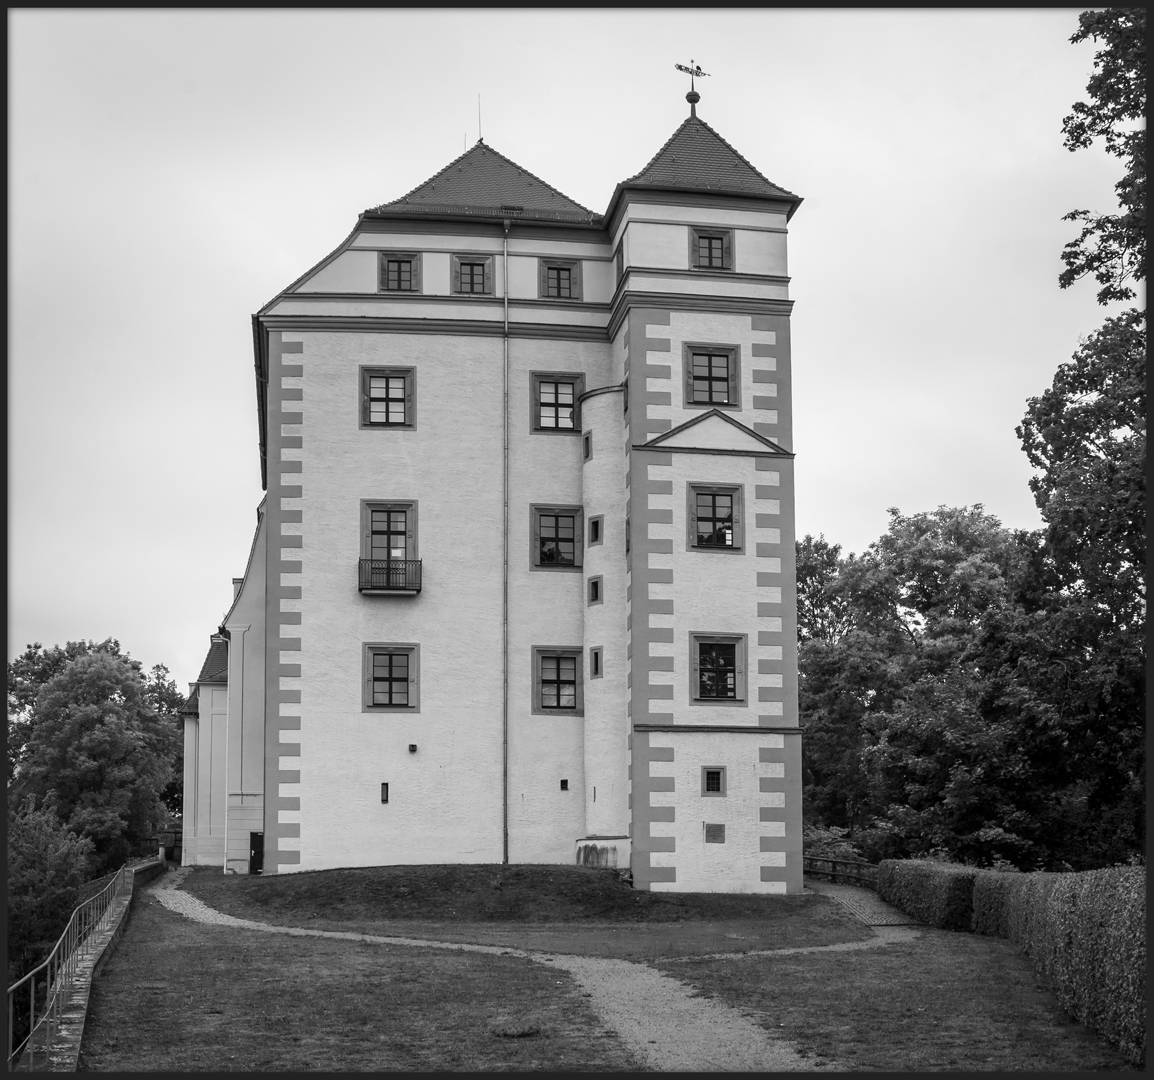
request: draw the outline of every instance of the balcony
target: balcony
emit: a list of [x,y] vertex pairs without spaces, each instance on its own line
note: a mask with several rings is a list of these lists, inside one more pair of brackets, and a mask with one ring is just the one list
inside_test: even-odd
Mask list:
[[359,591],[364,595],[415,595],[421,591],[422,583],[422,560],[384,560],[362,559],[359,562]]

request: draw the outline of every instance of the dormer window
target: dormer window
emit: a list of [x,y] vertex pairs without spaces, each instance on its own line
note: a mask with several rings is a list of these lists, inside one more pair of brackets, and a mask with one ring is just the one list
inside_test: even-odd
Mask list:
[[420,292],[420,258],[418,253],[406,252],[382,252],[380,264],[380,290],[391,292]]
[[690,266],[697,269],[718,270],[731,270],[733,266],[733,234],[731,230],[724,230],[700,228],[690,228]]

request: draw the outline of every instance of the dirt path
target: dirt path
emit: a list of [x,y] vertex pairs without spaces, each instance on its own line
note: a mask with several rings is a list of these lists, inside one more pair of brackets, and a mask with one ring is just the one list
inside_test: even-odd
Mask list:
[[[187,872],[179,870],[166,874],[148,889],[167,908],[197,922],[292,936],[309,936],[397,946],[407,946],[515,956],[567,970],[582,987],[604,1024],[615,1031],[646,1068],[659,1071],[827,1071],[839,1068],[834,1062],[818,1066],[798,1052],[790,1042],[769,1032],[743,1012],[712,999],[697,996],[691,987],[646,965],[619,960],[526,951],[499,946],[289,927],[237,918],[212,908],[179,887]],[[917,934],[908,928],[886,927],[868,941],[717,956],[767,956],[805,952],[876,948]]]

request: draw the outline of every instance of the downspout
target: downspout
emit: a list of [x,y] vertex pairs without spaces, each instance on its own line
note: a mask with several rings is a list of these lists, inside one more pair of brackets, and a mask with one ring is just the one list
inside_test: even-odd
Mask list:
[[509,354],[508,247],[509,219],[504,219],[502,283],[504,314],[503,337],[503,472],[502,483],[503,505],[503,565],[502,660],[502,788],[503,864],[509,864],[509,779],[508,756],[509,706],[508,628],[509,612]]

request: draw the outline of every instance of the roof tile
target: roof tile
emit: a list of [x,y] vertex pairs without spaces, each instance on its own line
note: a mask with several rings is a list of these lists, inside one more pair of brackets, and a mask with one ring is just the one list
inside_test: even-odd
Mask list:
[[196,682],[227,682],[228,668],[228,646],[227,641],[223,636],[212,635],[210,648]]

